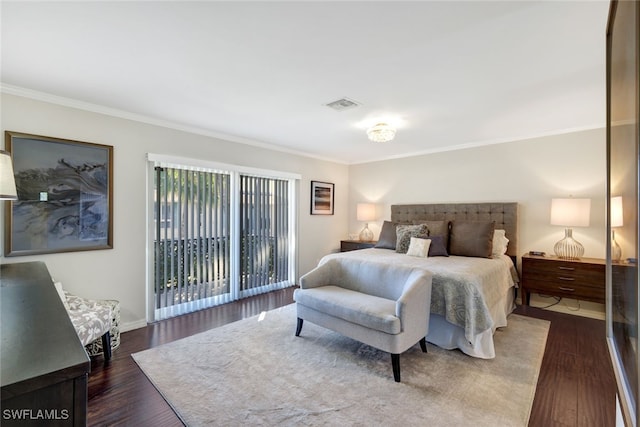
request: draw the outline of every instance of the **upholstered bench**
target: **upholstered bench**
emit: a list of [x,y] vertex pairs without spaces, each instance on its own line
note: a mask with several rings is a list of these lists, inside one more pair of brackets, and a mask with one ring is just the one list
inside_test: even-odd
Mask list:
[[393,266],[361,260],[330,259],[302,277],[300,281],[300,288],[294,291],[298,319],[296,336],[300,336],[304,319],[384,351],[391,353],[393,373],[396,382],[400,382],[400,370],[399,355],[419,342],[422,349],[426,353],[425,337],[428,332],[430,309],[432,277],[430,273],[423,270],[404,266]]
[[[89,356],[96,356],[102,354],[107,361],[111,358],[111,352],[114,348],[113,343],[120,345],[120,333],[117,322],[119,322],[120,314],[120,302],[113,300],[92,300],[80,297],[64,291],[68,306],[67,311],[80,340],[84,346]],[[113,330],[116,329],[116,339],[114,340]],[[114,314],[114,309],[118,312]]]
[[[114,319],[116,330],[119,319],[119,302],[112,300],[93,300],[87,299],[74,295],[63,289],[59,282],[55,282],[54,285],[60,297],[79,338],[88,355],[92,356],[103,353],[105,360],[110,360],[112,353],[112,336],[111,332],[114,327]],[[117,330],[117,343],[119,346],[119,330]]]
[[[97,303],[107,305],[111,308],[111,312],[112,316],[111,319],[110,340],[110,347],[112,351],[117,349],[120,345],[120,331],[119,327],[120,323],[120,302],[116,300],[98,300]],[[103,353],[103,347],[102,340],[96,340],[85,346],[87,353],[91,356],[96,356]]]

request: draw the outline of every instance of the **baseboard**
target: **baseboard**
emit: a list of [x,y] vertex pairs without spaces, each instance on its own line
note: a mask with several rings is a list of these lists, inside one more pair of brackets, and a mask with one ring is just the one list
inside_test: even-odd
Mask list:
[[552,297],[547,297],[532,293],[530,299],[530,306],[538,308],[543,308],[548,310],[562,313],[582,316],[602,320],[606,320],[606,309],[604,304],[583,301],[567,298],[563,298],[558,304],[552,305],[556,302],[556,298]]
[[120,332],[125,332],[145,327],[147,326],[147,322],[144,320],[137,320],[139,321],[124,323],[120,325]]

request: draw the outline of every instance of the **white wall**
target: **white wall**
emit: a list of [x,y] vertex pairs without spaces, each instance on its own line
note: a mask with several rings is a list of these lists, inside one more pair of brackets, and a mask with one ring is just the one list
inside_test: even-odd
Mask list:
[[537,249],[553,254],[553,245],[563,237],[563,228],[549,225],[551,197],[587,197],[592,199],[591,226],[586,228],[574,228],[574,237],[585,246],[585,256],[604,258],[606,237],[605,224],[606,162],[605,129],[594,130],[420,156],[349,166],[349,233],[358,232],[363,226],[355,218],[355,207],[358,202],[369,201],[379,204],[380,218],[374,225],[374,233],[379,232],[382,220],[390,218],[390,205],[404,203],[515,201],[520,204],[520,253]]
[[[145,325],[145,289],[146,153],[150,152],[202,159],[244,166],[297,173],[302,176],[299,186],[299,254],[298,271],[300,275],[312,269],[322,256],[339,248],[339,242],[347,233],[348,167],[344,165],[180,131],[10,95],[1,94],[1,131],[13,131],[110,145],[114,146],[114,249],[108,250],[0,258],[1,263],[24,262],[38,260],[44,261],[55,279],[63,282],[64,287],[71,292],[89,298],[120,300],[123,330]],[[311,179],[335,183],[335,216],[311,216],[309,212]],[[4,227],[0,227],[0,241],[4,242]]]
[[[219,162],[302,174],[299,196],[299,275],[313,268],[322,256],[339,248],[339,240],[360,231],[364,225],[355,220],[355,207],[357,202],[370,201],[379,203],[380,219],[369,225],[377,236],[383,219],[390,219],[389,206],[396,203],[514,201],[520,202],[520,253],[535,249],[553,253],[553,244],[563,236],[562,228],[549,225],[550,198],[570,196],[592,198],[591,227],[574,229],[574,236],[585,245],[585,256],[605,257],[605,133],[602,129],[386,161],[349,166],[261,148],[71,108],[6,94],[1,94],[0,129],[112,145],[114,146],[114,249],[34,256],[0,258],[1,263],[43,260],[56,280],[61,280],[69,291],[90,298],[111,298],[120,300],[124,330],[145,324],[145,217],[146,152],[206,159]],[[309,192],[311,179],[335,183],[335,216],[310,216],[309,211]],[[4,228],[0,226],[0,242],[4,242]]]
[[[549,225],[551,199],[557,197],[587,197],[592,199],[591,224],[586,228],[574,228],[573,236],[585,246],[585,257],[605,258],[606,252],[605,196],[606,192],[606,141],[604,128],[467,149],[350,166],[349,171],[349,233],[357,233],[364,225],[355,219],[356,203],[366,201],[377,203],[379,207],[379,220],[369,225],[377,238],[383,219],[390,219],[390,204],[413,203],[514,201],[520,204],[520,219],[519,251],[522,255],[532,249],[553,254],[553,245],[564,236],[563,228]],[[582,304],[603,314],[603,305]]]

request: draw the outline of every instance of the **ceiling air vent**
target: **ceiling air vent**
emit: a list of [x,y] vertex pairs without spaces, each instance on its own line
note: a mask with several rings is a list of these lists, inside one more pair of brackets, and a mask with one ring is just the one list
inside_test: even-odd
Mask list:
[[347,98],[343,98],[329,103],[325,105],[337,111],[342,111],[355,108],[359,106],[360,104],[355,101],[352,100]]

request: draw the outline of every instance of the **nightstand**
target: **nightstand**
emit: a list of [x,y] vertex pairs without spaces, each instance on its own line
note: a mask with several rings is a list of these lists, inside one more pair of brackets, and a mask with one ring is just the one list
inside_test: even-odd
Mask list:
[[340,251],[344,252],[361,249],[373,248],[378,241],[368,241],[370,242],[355,240],[341,240],[341,244]]
[[574,260],[563,259],[552,256],[536,256],[525,254],[522,258],[522,277],[521,284],[523,305],[528,305],[530,300],[530,293],[535,292],[552,296],[569,298],[600,303],[605,303],[605,271],[606,263],[605,259],[589,258],[582,258]]

